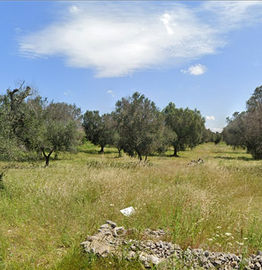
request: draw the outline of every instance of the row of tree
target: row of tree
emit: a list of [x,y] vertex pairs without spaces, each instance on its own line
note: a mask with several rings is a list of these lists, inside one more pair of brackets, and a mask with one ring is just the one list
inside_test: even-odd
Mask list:
[[100,116],[98,111],[86,111],[83,116],[80,109],[74,105],[50,102],[33,92],[31,88],[22,84],[19,89],[7,90],[6,94],[0,96],[0,158],[6,160],[26,158],[30,157],[34,159],[44,156],[47,166],[51,155],[60,151],[74,151],[79,143],[83,142],[83,136],[94,144],[100,146],[103,153],[105,145],[115,146],[121,155],[121,150],[131,156],[137,155],[140,160],[153,153],[164,153],[170,145],[174,150],[174,156],[177,156],[178,151],[184,150],[188,147],[193,148],[200,143],[207,141],[219,142],[219,135],[207,130],[204,125],[205,121],[198,110],[176,108],[175,104],[171,103],[161,111],[157,108],[155,104],[143,95],[136,92],[130,97],[117,101],[115,109],[112,113],[104,114]]
[[246,103],[246,111],[240,112],[235,112],[231,118],[227,118],[227,125],[222,131],[224,141],[229,145],[231,145],[234,147],[241,147],[247,149],[247,152],[251,154],[254,159],[262,159],[262,86],[256,88],[250,98]]
[[205,128],[205,120],[201,115],[200,111],[180,108],[176,108],[175,104],[171,102],[161,111],[156,107],[155,103],[151,101],[143,95],[136,92],[131,97],[123,98],[116,103],[115,111],[109,114],[104,114],[100,116],[98,111],[86,111],[83,117],[83,125],[87,139],[96,145],[101,146],[101,153],[106,145],[111,145],[117,148],[120,154],[122,150],[132,156],[137,155],[141,161],[144,155],[146,160],[148,155],[154,153],[164,153],[170,145],[174,150],[174,156],[178,156],[177,152],[189,148],[193,148],[202,142],[209,141],[219,142],[222,137],[218,134],[210,131]]

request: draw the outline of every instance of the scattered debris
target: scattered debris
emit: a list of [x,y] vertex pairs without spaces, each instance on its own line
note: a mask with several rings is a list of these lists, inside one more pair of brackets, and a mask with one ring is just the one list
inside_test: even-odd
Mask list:
[[192,166],[204,163],[204,160],[200,158],[196,160],[191,160],[190,164],[189,162],[188,165],[191,166]]
[[120,211],[121,213],[126,216],[129,216],[135,213],[135,210],[132,206],[121,210]]

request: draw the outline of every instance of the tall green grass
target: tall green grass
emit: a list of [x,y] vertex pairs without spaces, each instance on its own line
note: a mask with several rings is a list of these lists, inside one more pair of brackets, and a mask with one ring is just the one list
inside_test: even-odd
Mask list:
[[[150,156],[148,163],[139,163],[137,159],[126,156],[119,158],[116,149],[107,149],[106,155],[97,154],[98,148],[89,144],[80,147],[78,155],[62,154],[55,160],[51,160],[49,168],[44,167],[44,163],[0,163],[0,168],[4,173],[0,195],[0,269],[143,269],[139,262],[128,262],[117,258],[101,259],[93,255],[83,254],[79,244],[89,235],[96,233],[99,226],[109,219],[128,228],[138,228],[138,238],[145,228],[157,229],[162,227],[167,233],[166,240],[174,242],[185,248],[189,246],[219,251],[240,253],[248,255],[262,248],[261,220],[262,216],[262,162],[253,160],[242,150],[235,150],[223,144],[216,145],[210,144],[201,145],[192,151],[181,152],[179,158],[170,157],[171,152],[161,156]],[[119,210],[132,205],[136,211],[134,215],[125,218]],[[205,163],[192,166],[187,165],[191,160],[201,158]]]

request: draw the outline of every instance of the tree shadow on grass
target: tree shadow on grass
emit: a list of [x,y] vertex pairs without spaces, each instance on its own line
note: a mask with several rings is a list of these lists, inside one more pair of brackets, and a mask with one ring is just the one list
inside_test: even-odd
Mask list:
[[79,149],[78,151],[79,153],[94,154],[98,154],[99,152],[99,150],[91,149]]
[[79,148],[78,151],[79,153],[94,154],[113,154],[117,153],[118,155],[118,151],[115,149],[109,148],[105,148],[104,152],[100,152],[101,148],[97,147],[99,148],[91,148],[87,149]]
[[243,154],[247,153],[243,150],[235,149],[237,150],[227,151],[212,151],[212,153],[217,154],[226,154],[233,155],[240,154],[238,155]]
[[235,157],[221,156],[217,156],[213,158],[218,159],[233,160],[238,160],[249,161],[253,161],[255,160],[251,157],[247,157],[243,156]]

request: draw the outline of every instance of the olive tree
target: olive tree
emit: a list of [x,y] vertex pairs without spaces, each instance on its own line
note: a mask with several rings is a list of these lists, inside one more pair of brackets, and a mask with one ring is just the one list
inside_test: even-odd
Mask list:
[[7,159],[18,159],[30,156],[31,158],[35,152],[38,159],[42,152],[48,166],[50,157],[53,152],[64,151],[70,151],[77,145],[78,131],[81,127],[81,110],[74,105],[69,105],[65,103],[48,103],[47,99],[43,99],[40,95],[33,94],[33,90],[29,87],[23,87],[24,82],[19,89],[7,90],[6,94],[0,96],[0,143],[1,157]]
[[104,147],[112,141],[112,131],[113,133],[112,127],[110,123],[111,115],[109,114],[104,114],[101,116],[99,115],[99,111],[86,111],[83,117],[83,121],[82,125],[84,129],[87,140],[91,142],[95,145],[101,146],[101,151],[100,149],[99,153],[104,153]]
[[198,110],[191,110],[188,108],[185,109],[181,108],[176,108],[174,103],[170,102],[164,109],[162,112],[165,117],[165,122],[167,126],[172,130],[175,135],[171,143],[174,149],[174,154],[172,155],[178,157],[178,151],[182,151],[186,149],[186,147],[193,148],[201,143],[205,128],[204,124],[206,120],[203,118]]
[[233,146],[234,148],[241,147],[245,148],[246,146],[245,132],[246,128],[246,112],[235,112],[230,119],[228,116],[226,120],[227,121],[227,125],[223,130],[222,135],[223,133],[223,138],[226,143],[227,144]]
[[235,112],[231,118],[227,118],[228,124],[223,130],[223,136],[226,143],[235,147],[245,147],[248,153],[250,153],[254,159],[262,159],[262,86],[256,88],[254,92],[250,98],[246,103],[247,110],[241,113]]
[[13,90],[8,89],[5,94],[0,95],[0,153],[2,159],[19,159],[22,155],[22,153],[25,149],[23,139],[21,135],[23,133],[25,120],[27,113],[27,100],[29,96],[31,96],[32,92],[30,87],[23,87],[24,81],[20,86],[20,87]]
[[69,104],[65,103],[56,103],[52,102],[44,108],[43,119],[43,132],[40,143],[40,149],[45,157],[46,165],[47,167],[49,164],[50,157],[53,152],[57,153],[60,151],[74,151],[77,149],[75,148],[79,143],[78,138],[79,138],[78,134],[81,128],[81,110],[74,105]]
[[146,161],[148,155],[154,152],[159,148],[160,144],[164,140],[161,140],[165,130],[164,121],[163,117],[153,101],[151,101],[143,95],[137,92],[135,92],[131,97],[123,98],[116,102],[116,106],[114,114],[115,121],[119,139],[119,143],[125,152],[132,156],[137,154],[141,162],[144,155]]

